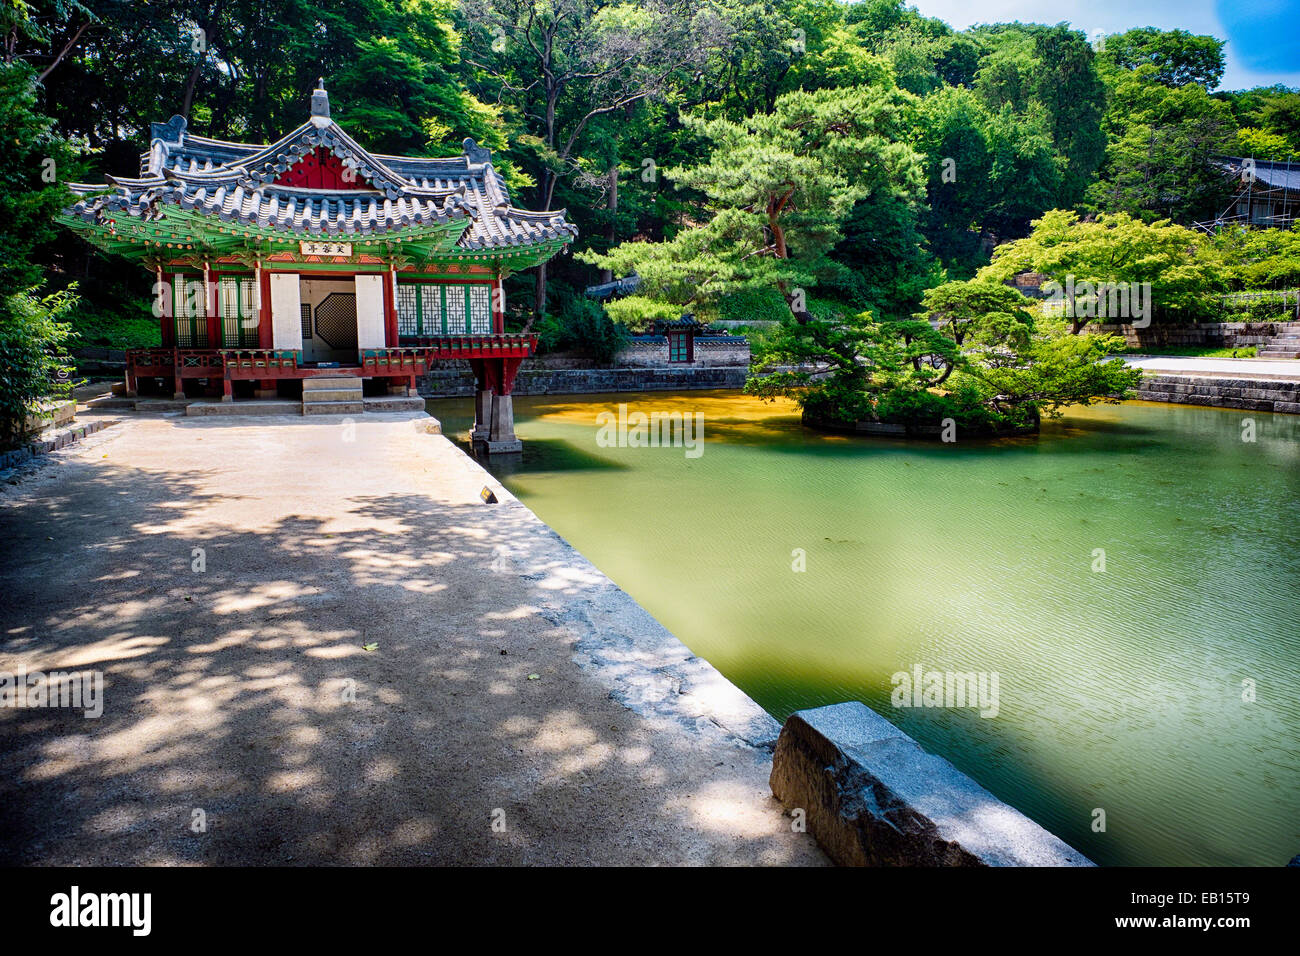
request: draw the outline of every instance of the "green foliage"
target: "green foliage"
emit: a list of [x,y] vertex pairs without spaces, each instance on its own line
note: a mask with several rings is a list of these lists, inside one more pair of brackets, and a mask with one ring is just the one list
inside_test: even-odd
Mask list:
[[702,195],[699,227],[683,229],[672,239],[659,243],[626,243],[604,255],[587,253],[578,258],[621,275],[637,272],[643,280],[638,294],[610,303],[610,315],[633,326],[713,303],[722,295],[746,289],[778,288],[796,313],[805,312],[806,290],[833,268],[828,254],[842,237],[842,224],[857,203],[869,198],[886,201],[915,200],[922,187],[918,156],[899,139],[914,103],[911,95],[892,89],[856,88],[849,90],[788,93],[778,98],[772,111],[739,121],[683,116],[683,123],[711,144],[707,163],[666,173],[671,180]]
[[720,297],[717,303],[716,319],[750,322],[780,322],[789,315],[788,307],[778,290],[770,288],[759,288],[755,289],[745,289]]
[[1151,76],[1155,81],[1170,87],[1180,87],[1190,83],[1209,89],[1218,85],[1224,70],[1223,42],[1211,36],[1195,35],[1183,30],[1162,31],[1152,27],[1143,27],[1106,37],[1099,58],[1121,69],[1134,70],[1146,65],[1152,68]]
[[1221,169],[1212,160],[1219,154],[1233,151],[1236,145],[1230,108],[1209,96],[1205,88],[1193,82],[1174,88],[1160,83],[1157,65],[1146,63],[1132,70],[1103,70],[1112,91],[1106,126],[1110,142],[1099,180],[1089,190],[1089,200],[1098,208],[1125,212],[1149,221],[1163,218],[1189,222],[1212,217],[1226,203],[1231,191]]
[[1252,157],[1260,159],[1283,160],[1294,157],[1299,152],[1286,135],[1250,126],[1236,130],[1236,154],[1245,157]]
[[915,318],[938,322],[941,333],[950,338],[959,346],[997,349],[1008,344],[1018,348],[1026,346],[1034,327],[1034,317],[1031,311],[1032,302],[1017,290],[1001,283],[987,280],[949,282],[928,290],[923,297],[923,310]]
[[1084,35],[1062,23],[1051,27],[1039,25],[1001,25],[975,28],[972,33],[992,49],[981,62],[974,88],[991,113],[1009,106],[1022,122],[1034,124],[1051,138],[1060,177],[1053,204],[1068,208],[1080,201],[1104,155],[1106,141],[1100,125],[1105,107],[1105,88],[1094,65],[1094,54]]
[[961,88],[940,90],[922,102],[918,147],[927,157],[929,212],[924,230],[942,260],[964,271],[973,271],[977,257],[978,232],[985,230],[1001,236],[1022,236],[1031,220],[1053,205],[1062,187],[1061,171],[1047,130],[1016,112],[1010,102],[992,112],[974,92]]
[[557,296],[557,308],[552,312],[548,312],[536,325],[540,352],[573,351],[582,353],[598,364],[605,365],[611,363],[619,350],[626,346],[629,335],[624,327],[612,321],[598,302],[562,290]]
[[[1212,218],[1226,205],[1228,184],[1209,158],[1219,151],[1276,159],[1300,153],[1300,92],[1282,87],[1210,94],[1222,72],[1222,43],[1210,37],[1144,28],[1109,37],[1099,52],[1067,25],[1002,23],[959,31],[896,0],[645,0],[281,0],[272,6],[257,0],[30,0],[0,6],[8,62],[0,86],[0,146],[0,241],[7,243],[0,288],[16,292],[47,276],[53,288],[78,277],[83,303],[77,322],[89,341],[135,344],[145,337],[132,304],[141,294],[72,235],[49,239],[50,214],[69,198],[57,185],[33,179],[53,157],[60,181],[129,174],[148,145],[149,123],[181,111],[196,135],[269,142],[301,123],[316,79],[324,75],[336,117],[364,144],[381,152],[453,154],[467,135],[490,147],[521,207],[566,208],[587,250],[646,277],[643,294],[610,304],[612,313],[636,325],[693,311],[706,319],[726,311],[725,299],[771,288],[812,313],[812,291],[842,312],[870,311],[882,321],[904,321],[920,308],[923,292],[949,278],[976,275],[994,242],[1020,238],[1051,208],[1187,223]],[[790,142],[792,103],[804,103],[817,124],[841,102],[859,112],[825,144]],[[568,314],[562,291],[600,281],[590,256],[553,259],[551,314]],[[1287,281],[1286,256],[1266,254],[1229,269],[1230,283]],[[536,316],[537,288],[531,276],[511,279],[512,305]],[[67,143],[84,143],[96,169],[83,175]],[[788,199],[778,190],[783,175],[801,184]],[[609,188],[609,170],[617,171],[616,204]],[[785,201],[773,219],[764,202]]]
[[1059,417],[1064,407],[1114,401],[1129,396],[1141,380],[1142,371],[1127,366],[1122,359],[1110,357],[1124,348],[1124,338],[1113,335],[1036,335],[1011,358],[1001,361],[974,364],[963,368],[963,373],[982,385],[990,403],[997,410],[1029,407],[1048,417]]
[[71,201],[71,193],[59,182],[73,164],[74,155],[66,141],[55,133],[52,121],[37,110],[37,90],[32,71],[25,65],[0,65],[0,251],[0,295],[11,295],[38,283],[42,276],[39,266],[31,260],[32,251],[54,234],[53,214]]
[[1147,224],[1124,213],[1098,216],[1095,220],[1082,221],[1075,212],[1052,210],[1036,221],[1030,237],[997,247],[991,264],[980,272],[977,278],[1002,283],[1024,272],[1042,273],[1063,287],[1073,278],[1073,283],[1149,283],[1156,319],[1193,318],[1206,313],[1209,295],[1222,288],[1215,258],[1202,234],[1165,221]]
[[937,319],[939,328],[920,320],[878,322],[869,312],[837,320],[787,321],[758,344],[746,392],[767,398],[782,394],[796,399],[811,418],[846,426],[865,420],[937,427],[947,417],[964,429],[995,432],[1035,425],[1042,416],[1057,416],[1065,406],[1118,401],[1136,387],[1142,373],[1109,356],[1124,348],[1120,336],[1069,335],[1053,323],[1036,323],[1029,300],[1016,291],[987,282],[949,283],[928,293],[925,315]]
[[1300,222],[1296,222],[1290,230],[1274,229],[1251,230],[1236,226],[1224,229],[1216,234],[1210,244],[1220,264],[1219,273],[1229,288],[1235,291],[1258,289],[1287,289],[1300,287]]
[[[1235,125],[1243,129],[1249,128],[1280,137],[1287,145],[1285,156],[1300,153],[1300,91],[1281,86],[1275,86],[1242,91],[1215,93],[1214,98],[1224,103],[1231,111]],[[1257,158],[1273,158],[1261,156]]]
[[67,354],[67,344],[74,334],[65,319],[76,304],[75,291],[66,290],[42,298],[37,296],[34,288],[6,295],[0,302],[0,446],[12,445],[25,437],[27,415],[37,410],[41,402],[65,396],[71,392],[75,370]]
[[77,335],[79,345],[120,349],[158,347],[162,344],[158,319],[143,302],[126,303],[123,307],[116,310],[104,309],[89,305],[82,298],[78,307],[69,314],[69,324]]
[[337,121],[346,124],[352,135],[375,151],[398,154],[416,152],[456,153],[467,135],[490,147],[504,146],[497,111],[475,100],[449,72],[456,67],[458,54],[449,21],[435,20],[430,30],[422,31],[418,37],[362,39],[345,68],[331,82],[332,97],[342,104]]

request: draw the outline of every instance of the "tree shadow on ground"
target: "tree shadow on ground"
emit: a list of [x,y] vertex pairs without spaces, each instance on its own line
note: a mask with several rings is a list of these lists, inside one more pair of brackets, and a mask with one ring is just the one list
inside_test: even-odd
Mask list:
[[0,709],[0,864],[299,864],[772,862],[816,861],[806,839],[775,838],[745,807],[757,805],[747,751],[707,774],[689,735],[663,734],[614,702],[570,661],[572,640],[555,609],[596,587],[589,567],[537,546],[547,532],[520,509],[448,504],[420,495],[349,498],[346,521],[295,513],[253,529],[236,520],[244,498],[205,492],[204,474],[177,476],[99,462],[45,495],[12,498],[0,512],[0,556],[6,595],[0,614],[0,670],[103,671],[105,708],[98,720],[67,709]]

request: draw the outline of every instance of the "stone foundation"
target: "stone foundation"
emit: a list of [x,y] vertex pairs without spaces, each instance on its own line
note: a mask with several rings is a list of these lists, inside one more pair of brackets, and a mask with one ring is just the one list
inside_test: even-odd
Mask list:
[[[748,371],[746,366],[719,367],[677,366],[565,369],[532,368],[526,364],[518,373],[512,389],[513,395],[548,395],[708,389],[739,389],[743,387]],[[468,397],[475,394],[475,378],[469,370],[434,368],[418,379],[418,393],[425,398]]]
[[787,720],[777,741],[770,780],[773,793],[787,808],[804,810],[807,828],[828,856],[843,866],[1093,866],[1083,855],[978,785],[946,761],[928,753],[902,731],[858,701],[797,712]]
[[1300,331],[1300,322],[1232,322],[1228,323],[1202,323],[1187,325],[1154,325],[1139,329],[1127,324],[1098,324],[1086,326],[1089,331],[1122,335],[1130,348],[1158,349],[1165,347],[1194,347],[1198,346],[1232,348],[1266,345],[1270,339],[1287,331]]
[[1159,374],[1145,376],[1138,389],[1137,398],[1148,401],[1292,414],[1300,414],[1300,381],[1292,381],[1235,377],[1217,377]]

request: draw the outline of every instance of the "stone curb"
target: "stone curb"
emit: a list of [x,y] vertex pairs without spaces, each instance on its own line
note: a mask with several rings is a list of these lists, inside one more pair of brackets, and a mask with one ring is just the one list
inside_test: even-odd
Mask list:
[[925,752],[917,742],[860,702],[854,701],[797,712],[788,719],[777,742],[770,781],[773,793],[787,807],[805,810],[807,828],[825,852],[840,865],[873,866],[1034,866],[1093,867],[1086,857],[1015,809],[1001,801],[942,758]]

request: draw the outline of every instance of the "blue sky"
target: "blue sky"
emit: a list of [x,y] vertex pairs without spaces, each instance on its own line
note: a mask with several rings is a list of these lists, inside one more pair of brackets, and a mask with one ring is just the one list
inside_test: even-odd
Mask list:
[[1221,88],[1236,89],[1279,83],[1300,88],[1300,0],[905,0],[926,15],[940,18],[959,30],[974,24],[1013,21],[1052,23],[1066,21],[1089,35],[1116,33],[1137,26],[1153,26],[1164,29],[1181,28],[1197,34],[1208,34],[1226,40],[1226,69]]

